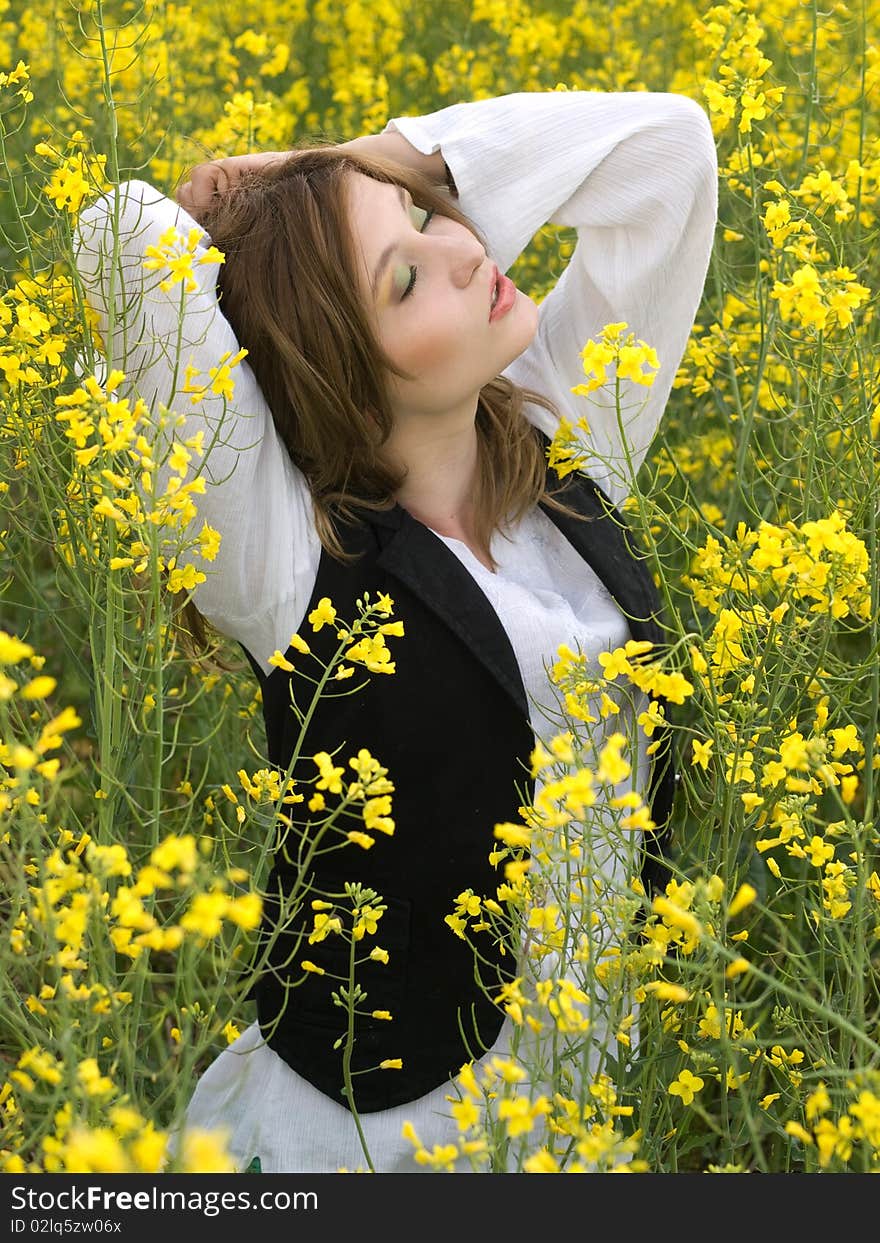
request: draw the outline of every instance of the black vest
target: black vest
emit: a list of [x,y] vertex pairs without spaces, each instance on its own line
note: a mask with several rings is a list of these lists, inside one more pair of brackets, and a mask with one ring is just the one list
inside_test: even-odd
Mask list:
[[[356,1020],[353,1058],[355,1107],[362,1113],[408,1103],[447,1081],[470,1057],[479,1057],[497,1038],[505,1014],[485,996],[514,973],[514,947],[493,944],[484,932],[478,982],[473,949],[444,922],[462,890],[493,897],[503,874],[488,862],[495,823],[520,820],[519,810],[535,792],[528,759],[534,745],[525,690],[508,636],[480,587],[442,540],[398,505],[384,512],[362,511],[358,523],[338,527],[345,549],[358,557],[345,563],[322,551],[308,614],[323,596],[331,599],[342,619],[353,620],[357,598],[387,593],[394,600],[393,619],[404,621],[405,637],[389,639],[397,671],[391,675],[373,674],[357,694],[319,699],[301,755],[340,751],[334,763],[347,765],[362,746],[389,769],[396,832],[365,851],[352,844],[317,860],[309,888],[340,895],[347,880],[375,888],[387,906],[375,934],[357,943],[366,953],[375,944],[388,951],[390,962],[359,965],[356,978],[368,996]],[[308,945],[314,915],[310,891],[295,920],[278,935],[252,991],[266,1041],[298,1074],[343,1105],[342,1051],[332,1047],[345,1030],[345,1014],[329,997],[339,983],[328,974],[348,975],[349,944],[338,936]],[[632,637],[663,645],[659,600],[649,569],[639,556],[623,518],[592,480],[575,473],[555,495],[586,520],[541,507],[598,576],[627,617]],[[277,667],[267,676],[246,652],[260,683],[270,762],[286,772],[301,726],[290,706],[291,689],[307,704],[311,684]],[[653,735],[661,742],[652,764],[648,798],[657,828],[641,871],[649,890],[666,882],[662,859],[674,789],[671,730]],[[276,852],[267,888],[261,936],[270,939],[278,917],[278,895],[289,890],[299,870],[290,849]],[[328,625],[317,635],[305,619],[300,634],[325,660],[337,646],[336,627]],[[383,1059],[402,1058],[402,1069],[373,1070]],[[293,775],[314,776],[311,758],[301,760]],[[306,958],[329,974],[303,973],[299,965]],[[289,648],[287,655],[294,665],[305,669],[310,661]],[[391,1012],[392,1021],[369,1017],[374,1010]],[[548,488],[560,485],[555,472],[548,467]]]

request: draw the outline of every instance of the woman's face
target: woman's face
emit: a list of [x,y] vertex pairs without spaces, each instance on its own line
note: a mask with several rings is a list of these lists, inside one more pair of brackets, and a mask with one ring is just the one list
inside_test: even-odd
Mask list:
[[537,331],[538,308],[528,296],[516,289],[510,309],[490,319],[497,269],[478,239],[463,225],[415,206],[404,188],[352,172],[348,181],[353,232],[361,263],[361,290],[374,319],[378,338],[394,364],[415,377],[412,381],[390,376],[392,403],[398,417],[468,412],[472,418],[480,390],[526,348]]

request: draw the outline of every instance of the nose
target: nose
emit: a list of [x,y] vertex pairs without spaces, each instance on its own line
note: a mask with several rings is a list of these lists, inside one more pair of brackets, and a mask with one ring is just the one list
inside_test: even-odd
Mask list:
[[453,238],[449,238],[450,248],[451,277],[456,286],[463,287],[468,285],[476,272],[486,260],[486,250],[480,242],[469,230],[462,228],[460,234]]

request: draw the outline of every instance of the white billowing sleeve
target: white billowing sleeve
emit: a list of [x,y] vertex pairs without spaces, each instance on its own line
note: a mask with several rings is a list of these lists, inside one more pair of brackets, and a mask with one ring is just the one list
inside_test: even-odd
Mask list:
[[[204,561],[195,551],[186,558],[207,576],[192,597],[199,609],[221,632],[243,643],[265,669],[275,647],[287,648],[292,624],[299,625],[313,588],[320,552],[307,485],[277,434],[267,404],[245,359],[231,370],[234,388],[231,400],[211,391],[211,370],[240,350],[235,334],[220,311],[215,288],[220,263],[207,256],[210,239],[186,211],[147,182],[128,180],[81,212],[75,240],[76,265],[112,366],[126,373],[127,391],[143,398],[157,419],[162,405],[185,421],[156,434],[157,457],[172,438],[181,443],[202,431],[205,458],[192,454],[188,478],[202,469],[206,483],[205,493],[194,497],[198,512],[193,534],[206,522],[221,533],[220,549],[214,562]],[[182,284],[161,288],[170,271],[144,269],[147,246],[157,246],[168,228],[175,228],[185,241],[193,228],[199,234],[192,269],[198,287],[182,296]],[[196,405],[184,390],[189,366],[192,384],[208,387],[207,395]],[[170,472],[167,466],[158,470],[156,487],[163,490]],[[114,208],[118,208],[118,246],[114,249]]]
[[[425,155],[440,150],[458,188],[460,208],[481,231],[500,270],[506,271],[544,223],[576,228],[578,241],[566,269],[539,307],[539,326],[533,343],[503,374],[553,400],[560,415],[574,422],[585,416],[590,427],[588,472],[618,504],[627,495],[654,436],[691,331],[704,286],[717,218],[717,158],[710,124],[703,108],[684,96],[669,93],[576,91],[520,93],[452,105],[428,116],[395,118],[388,123]],[[650,389],[622,380],[622,430],[613,403],[598,390],[586,398],[570,391],[585,380],[580,351],[606,324],[621,322],[656,351],[661,365]],[[528,405],[527,416],[551,436],[557,423],[543,408]]]

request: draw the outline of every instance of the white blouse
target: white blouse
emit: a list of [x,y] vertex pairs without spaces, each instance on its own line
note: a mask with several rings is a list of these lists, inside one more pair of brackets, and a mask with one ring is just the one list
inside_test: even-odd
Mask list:
[[[638,470],[654,437],[701,298],[716,221],[717,164],[711,128],[701,107],[678,94],[579,92],[520,93],[453,105],[422,117],[398,117],[388,123],[426,155],[440,149],[459,191],[458,206],[481,230],[499,270],[506,271],[545,222],[577,229],[573,257],[539,307],[537,336],[503,374],[551,398],[562,416],[589,420],[589,472],[618,505],[633,487],[615,411],[571,394],[584,379],[579,352],[607,323],[623,321],[658,352],[661,367],[651,388],[634,393],[623,422],[633,472]],[[223,533],[220,551],[214,563],[191,559],[207,576],[194,595],[199,609],[219,630],[242,643],[268,672],[268,659],[300,626],[316,578],[320,553],[306,481],[289,458],[246,361],[239,365],[232,401],[211,395],[194,407],[181,391],[187,363],[209,380],[209,369],[240,347],[216,303],[217,263],[197,266],[178,349],[179,286],[166,294],[142,265],[145,250],[173,223],[184,235],[196,224],[178,205],[144,182],[132,181],[119,188],[120,240],[117,275],[112,277],[112,194],[84,211],[79,226],[77,263],[114,366],[124,370],[140,396],[186,417],[172,434],[180,441],[202,430],[211,449],[205,461],[206,493],[197,499],[199,516]],[[546,516],[536,508],[512,532],[491,542],[498,572],[491,573],[461,541],[440,535],[472,575],[505,626],[522,673],[535,734],[547,740],[560,728],[547,672],[563,642],[593,658],[627,640],[626,620],[600,581]],[[351,1114],[297,1075],[263,1043],[255,1023],[208,1068],[197,1085],[185,1121],[192,1126],[225,1127],[243,1169],[257,1155],[265,1172],[329,1172],[366,1167]],[[448,1113],[448,1084],[414,1102],[360,1118],[378,1172],[420,1171],[400,1127],[408,1119],[427,1147],[455,1140],[457,1130]],[[120,297],[120,286],[131,303],[126,330],[109,333],[108,307]],[[633,718],[645,704],[636,700],[606,725],[635,737]],[[630,782],[644,793],[648,763],[642,736]],[[556,423],[547,410],[528,404],[526,416],[550,436]],[[508,1047],[508,1022],[487,1057]]]

